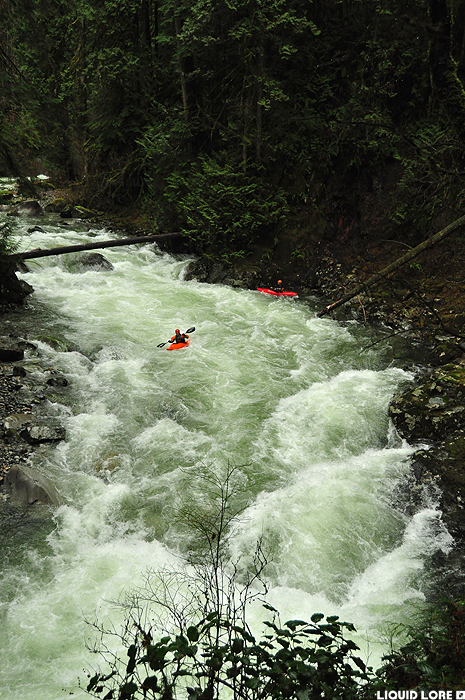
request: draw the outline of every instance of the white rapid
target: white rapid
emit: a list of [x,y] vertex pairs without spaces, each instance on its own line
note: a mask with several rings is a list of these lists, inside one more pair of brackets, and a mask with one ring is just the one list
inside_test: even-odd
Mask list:
[[[1,534],[9,548],[0,579],[0,700],[61,700],[70,695],[87,698],[76,682],[97,661],[86,648],[86,640],[93,637],[85,619],[120,620],[111,602],[143,581],[148,568],[157,570],[170,563],[182,567],[182,533],[176,530],[173,516],[183,490],[202,500],[197,480],[186,481],[186,470],[202,466],[220,473],[228,463],[239,466],[252,485],[234,536],[231,557],[251,557],[257,537],[263,536],[270,561],[268,601],[280,610],[282,619],[309,619],[314,612],[337,614],[356,625],[365,658],[376,666],[383,651],[387,625],[404,619],[423,601],[429,585],[429,563],[434,552],[452,546],[434,503],[429,503],[413,517],[407,517],[395,503],[396,487],[408,472],[412,448],[397,439],[388,422],[387,407],[393,394],[412,380],[413,374],[402,369],[387,342],[371,346],[372,332],[360,326],[316,317],[317,299],[275,299],[256,292],[183,280],[188,260],[163,253],[148,245],[104,250],[114,270],[84,270],[74,254],[31,261],[23,277],[36,289],[23,316],[12,319],[40,348],[40,362],[32,351],[27,360],[29,371],[40,375],[48,366],[65,374],[71,386],[51,397],[48,407],[66,427],[67,441],[35,453],[33,465],[51,477],[64,502],[54,513],[53,525],[33,532]],[[26,232],[33,224],[20,223],[22,250],[110,238],[111,232],[48,218],[37,222],[44,231]],[[184,330],[195,325],[190,348],[170,353],[156,345],[169,339],[177,326]],[[251,609],[251,622],[258,630],[265,613],[259,607]]]

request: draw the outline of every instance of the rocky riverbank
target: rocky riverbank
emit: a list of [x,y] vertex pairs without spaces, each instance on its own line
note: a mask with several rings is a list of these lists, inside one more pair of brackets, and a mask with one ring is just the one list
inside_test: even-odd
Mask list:
[[65,430],[43,409],[47,393],[56,381],[66,382],[65,378],[51,377],[43,384],[30,377],[24,365],[26,351],[38,352],[36,346],[21,338],[1,335],[4,310],[0,314],[0,486],[2,498],[12,497],[16,504],[27,506],[38,503],[51,505],[57,503],[59,499],[52,485],[48,483],[47,479],[33,470],[29,464],[31,455],[34,449],[43,444],[55,443],[65,438]]

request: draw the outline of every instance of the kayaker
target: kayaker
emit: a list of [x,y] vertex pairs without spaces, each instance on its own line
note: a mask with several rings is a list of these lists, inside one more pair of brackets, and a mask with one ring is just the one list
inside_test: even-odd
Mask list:
[[173,343],[179,344],[186,343],[186,341],[189,337],[189,336],[185,334],[181,334],[179,329],[175,329],[175,334],[170,340],[170,342]]
[[279,286],[272,288],[274,292],[281,293],[284,291],[282,280],[278,280],[277,285]]

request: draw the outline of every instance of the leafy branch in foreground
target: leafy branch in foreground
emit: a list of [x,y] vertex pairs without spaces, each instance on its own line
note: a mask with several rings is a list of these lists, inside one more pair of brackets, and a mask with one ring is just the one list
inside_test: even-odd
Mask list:
[[[209,498],[195,510],[187,503],[179,508],[179,516],[191,531],[190,549],[195,542],[195,553],[188,557],[189,564],[181,571],[149,572],[144,586],[128,595],[122,605],[126,619],[122,631],[104,629],[101,624],[93,624],[101,639],[92,650],[104,660],[106,669],[88,673],[87,693],[96,698],[115,700],[170,700],[183,697],[187,700],[211,700],[225,697],[234,700],[258,700],[262,698],[308,700],[319,698],[355,698],[361,683],[369,681],[364,662],[356,654],[358,646],[344,635],[354,631],[353,625],[342,621],[336,616],[313,615],[310,622],[294,620],[281,624],[277,610],[264,602],[269,619],[264,622],[265,632],[258,641],[246,620],[246,609],[253,600],[262,599],[267,590],[263,577],[266,561],[261,542],[257,543],[254,559],[244,573],[244,566],[230,560],[227,545],[231,527],[241,511],[240,504],[244,499],[243,472],[229,465],[225,478],[204,470],[201,479]],[[126,650],[125,660],[107,641],[110,637]]]
[[176,207],[180,229],[195,242],[199,252],[229,253],[240,250],[244,254],[251,249],[253,245],[261,235],[267,235],[287,214],[288,208],[284,193],[279,187],[273,187],[258,177],[243,173],[237,165],[230,164],[225,154],[214,157],[201,156],[182,170],[173,171],[166,179],[165,198]]
[[[270,631],[258,642],[246,625],[233,624],[226,618],[219,618],[214,611],[198,622],[154,641],[151,630],[140,626],[134,621],[132,638],[125,637],[128,658],[125,663],[114,658],[109,674],[99,672],[90,677],[86,691],[96,697],[125,699],[148,698],[163,700],[184,696],[190,700],[208,700],[212,698],[231,697],[238,700],[252,700],[264,698],[305,700],[315,698],[356,698],[361,684],[369,678],[363,661],[353,653],[359,649],[354,642],[344,636],[345,631],[354,631],[353,625],[340,621],[336,615],[325,618],[322,614],[314,614],[310,623],[298,620],[288,621],[282,626],[275,622],[264,622]],[[276,610],[265,603],[266,608],[276,614]]]

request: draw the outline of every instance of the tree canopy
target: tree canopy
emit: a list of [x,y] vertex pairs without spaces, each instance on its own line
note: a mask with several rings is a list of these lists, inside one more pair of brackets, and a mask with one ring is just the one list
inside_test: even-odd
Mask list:
[[114,203],[149,202],[159,225],[203,235],[199,245],[204,249],[212,242],[211,230],[223,227],[219,245],[243,249],[286,214],[286,207],[297,202],[318,202],[334,172],[351,186],[360,177],[371,183],[378,168],[391,161],[399,161],[405,197],[392,215],[399,221],[411,216],[421,227],[447,199],[453,208],[462,206],[464,194],[461,184],[465,114],[465,0],[417,0],[121,0],[1,0],[0,5],[0,174],[16,174],[38,166],[84,184],[88,193]]

